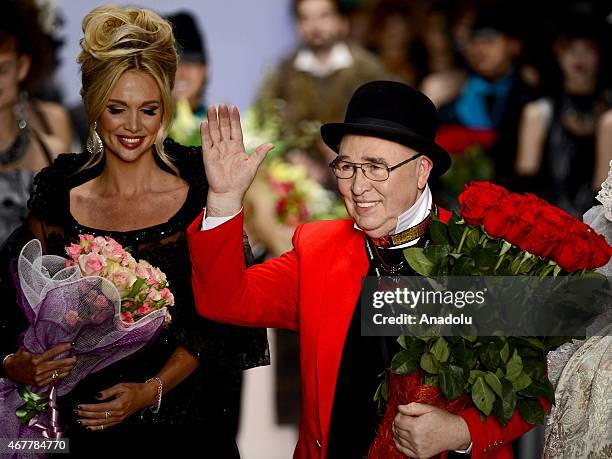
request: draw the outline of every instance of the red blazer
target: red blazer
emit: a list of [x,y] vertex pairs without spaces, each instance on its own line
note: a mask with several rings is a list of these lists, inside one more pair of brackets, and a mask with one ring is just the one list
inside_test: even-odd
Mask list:
[[[300,333],[301,413],[299,436],[294,458],[325,458],[334,392],[344,342],[355,306],[361,290],[362,278],[369,271],[364,246],[364,233],[355,229],[350,219],[308,223],[297,228],[293,238],[294,250],[245,270],[242,236],[243,213],[213,230],[200,231],[201,216],[187,230],[193,270],[193,287],[198,313],[214,320],[245,326],[292,329]],[[515,414],[505,429],[492,416],[482,423],[476,408],[471,408],[460,413],[468,425],[473,443],[472,458],[512,458],[510,442],[532,428]],[[445,210],[439,217],[446,220],[450,216]]]

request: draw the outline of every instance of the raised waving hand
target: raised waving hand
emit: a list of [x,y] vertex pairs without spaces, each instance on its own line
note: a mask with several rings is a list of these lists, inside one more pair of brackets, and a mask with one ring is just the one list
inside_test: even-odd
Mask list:
[[230,108],[223,104],[217,108],[211,105],[208,109],[208,120],[201,123],[201,135],[205,169],[209,187],[207,202],[207,216],[228,216],[236,213],[241,209],[243,197],[254,179],[258,168],[267,154],[274,146],[269,143],[260,145],[252,155],[247,155],[243,142],[239,111],[234,105]]

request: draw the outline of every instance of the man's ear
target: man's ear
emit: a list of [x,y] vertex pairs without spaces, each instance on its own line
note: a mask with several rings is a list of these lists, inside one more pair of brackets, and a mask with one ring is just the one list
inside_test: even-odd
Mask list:
[[18,67],[17,70],[17,78],[19,83],[22,83],[26,78],[29,72],[31,63],[31,56],[23,54],[18,57],[17,63]]
[[433,168],[433,163],[429,157],[425,156],[419,157],[418,174],[418,179],[417,181],[418,185],[419,190],[424,190],[428,180],[431,172]]

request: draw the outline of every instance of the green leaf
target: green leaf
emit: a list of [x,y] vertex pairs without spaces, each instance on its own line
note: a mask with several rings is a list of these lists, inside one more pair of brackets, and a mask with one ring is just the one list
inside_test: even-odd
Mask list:
[[484,378],[486,382],[497,395],[501,398],[503,397],[502,386],[502,384],[499,378],[492,372],[487,372],[484,377]]
[[532,380],[528,374],[523,371],[520,374],[512,383],[513,386],[515,391],[518,392],[528,387],[532,382]]
[[448,226],[440,221],[432,219],[429,224],[428,227],[431,239],[435,245],[450,245],[450,241],[448,233]]
[[436,340],[430,350],[430,351],[436,358],[438,362],[442,363],[447,362],[450,355],[449,347],[447,341],[442,337],[436,338]]
[[480,377],[484,377],[486,373],[480,370],[471,370],[469,376],[468,383],[469,385],[473,385],[476,380]]
[[507,341],[502,348],[500,352],[500,355],[503,363],[507,363],[510,356],[510,347]]
[[501,383],[502,385],[502,396],[496,400],[495,407],[495,414],[500,423],[505,426],[514,414],[517,402],[517,397],[512,385],[508,380],[502,379]]
[[495,394],[492,390],[487,384],[482,376],[477,378],[472,387],[471,397],[475,405],[484,415],[489,416],[493,410],[493,406],[495,399]]
[[435,265],[439,264],[442,260],[444,258],[449,255],[449,246],[441,245],[431,245],[423,249],[423,253],[427,258],[431,262]]
[[523,370],[522,360],[516,349],[515,350],[512,356],[508,361],[506,365],[506,376],[508,380],[512,382],[516,381]]
[[390,365],[391,369],[394,373],[405,375],[412,373],[419,365],[418,355],[415,355],[405,350],[395,353]]
[[491,342],[483,347],[480,352],[480,359],[485,368],[491,371],[494,371],[501,366],[501,357],[497,347],[496,347],[495,343]]
[[520,399],[517,404],[518,413],[522,419],[531,424],[542,424],[544,421],[544,410],[539,400],[535,399]]
[[415,248],[411,247],[406,249],[403,251],[405,259],[414,271],[423,276],[428,276],[432,273],[436,263],[431,262],[427,256],[424,253],[422,248]]
[[451,272],[451,276],[469,276],[473,274],[476,266],[475,261],[467,255],[464,255],[457,259]]
[[461,367],[454,365],[448,365],[444,364],[440,366],[439,379],[439,384],[442,391],[447,399],[453,400],[463,394],[465,385],[465,380],[463,371]]
[[475,367],[476,363],[476,352],[474,349],[470,349],[466,347],[466,341],[463,339],[461,339],[451,347],[451,353],[454,360],[457,364],[464,367],[468,372]]
[[464,249],[468,252],[472,251],[478,244],[479,243],[481,232],[477,229],[475,228],[470,230],[468,234],[464,243]]
[[438,376],[436,375],[428,375],[426,374],[424,378],[424,384],[433,387],[438,387]]
[[128,292],[127,298],[134,298],[144,284],[145,283],[145,279],[138,277],[137,279],[132,286],[132,287],[129,293]]
[[440,366],[439,362],[433,354],[428,351],[421,356],[420,367],[428,373],[431,374],[437,375],[439,371]]
[[470,254],[474,260],[477,269],[482,272],[492,272],[496,264],[498,259],[497,254],[495,250],[489,249],[483,247],[477,246],[472,251]]

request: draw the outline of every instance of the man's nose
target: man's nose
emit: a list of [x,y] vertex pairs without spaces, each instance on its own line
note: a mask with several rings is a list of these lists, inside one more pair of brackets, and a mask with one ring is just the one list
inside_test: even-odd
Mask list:
[[371,180],[366,177],[362,169],[356,166],[355,175],[351,178],[352,182],[351,187],[352,190],[355,195],[360,195],[371,188]]

